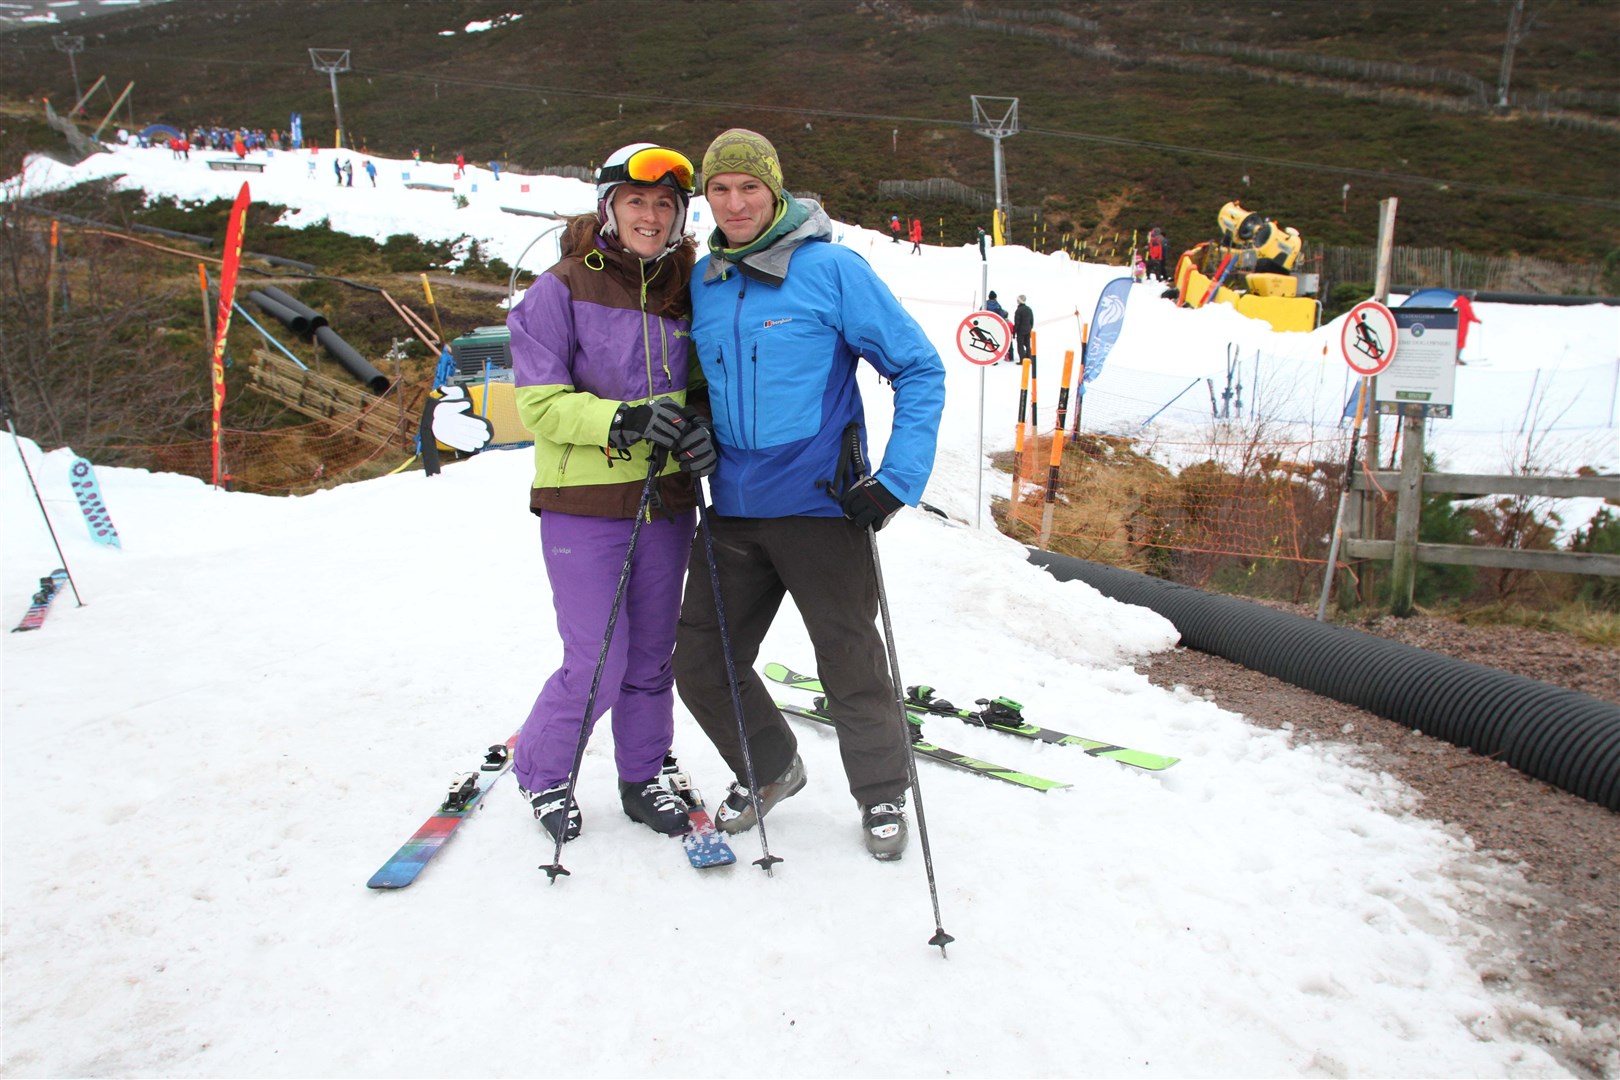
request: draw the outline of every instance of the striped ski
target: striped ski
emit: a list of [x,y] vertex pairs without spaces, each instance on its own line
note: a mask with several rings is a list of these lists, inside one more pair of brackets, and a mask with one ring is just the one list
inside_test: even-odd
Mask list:
[[513,750],[518,736],[515,732],[505,743],[491,746],[479,771],[460,774],[453,779],[447,797],[440,807],[367,882],[367,887],[376,890],[395,890],[405,888],[412,884],[425,866],[440,850],[466,818],[482,804],[483,796],[510,771]]
[[[978,702],[984,707],[978,711],[963,710],[933,698],[928,687],[909,687],[907,704],[913,722],[920,724],[922,717],[930,715],[950,716],[971,724],[1032,740],[1056,745],[1077,746],[1090,756],[1106,758],[1144,770],[1157,771],[1166,769],[1178,762],[1180,758],[1133,749],[1066,733],[1023,721],[1016,704],[1003,699]],[[791,670],[780,664],[770,663],[763,669],[767,678],[786,685],[819,693],[823,690],[818,679]]]
[[12,632],[19,632],[37,630],[43,624],[51,604],[69,580],[65,569],[56,569],[50,576],[41,578],[39,590],[32,596],[30,606],[22,619]]
[[[939,762],[976,774],[1032,790],[1045,791],[1067,788],[1073,785],[1024,773],[949,750],[915,737],[911,745],[915,753]],[[807,708],[778,701],[776,705],[783,713],[831,727],[835,723],[830,717],[814,708]]]

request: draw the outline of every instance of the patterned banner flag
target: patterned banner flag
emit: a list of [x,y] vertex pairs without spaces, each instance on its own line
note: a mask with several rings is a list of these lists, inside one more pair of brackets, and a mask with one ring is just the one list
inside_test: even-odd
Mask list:
[[1093,381],[1099,376],[1105,362],[1116,343],[1124,322],[1128,296],[1133,281],[1128,277],[1120,277],[1108,283],[1100,293],[1086,346],[1084,372],[1080,393],[1085,392],[1085,385]]
[[223,356],[234,303],[234,292],[241,254],[243,229],[250,196],[248,183],[244,182],[230,212],[221,274],[219,302],[211,369],[213,386],[212,433],[212,476],[214,486],[221,487],[221,416],[225,393]]

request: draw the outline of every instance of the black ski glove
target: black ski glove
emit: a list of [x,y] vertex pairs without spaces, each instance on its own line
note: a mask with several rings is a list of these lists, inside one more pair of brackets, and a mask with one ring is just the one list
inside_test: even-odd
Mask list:
[[905,504],[873,477],[865,477],[846,490],[841,502],[844,515],[859,527],[880,530],[891,516]]
[[674,456],[680,468],[695,478],[705,477],[713,473],[718,463],[718,456],[709,422],[700,416],[690,415],[685,418],[680,436],[674,449]]
[[661,398],[647,403],[635,405],[625,404],[620,406],[612,421],[608,437],[608,444],[615,449],[627,449],[636,442],[645,440],[667,450],[675,448],[686,418],[681,408],[673,399]]

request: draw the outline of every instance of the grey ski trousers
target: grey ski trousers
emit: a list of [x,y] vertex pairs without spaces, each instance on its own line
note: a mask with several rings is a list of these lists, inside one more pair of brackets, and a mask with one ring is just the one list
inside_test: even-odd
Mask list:
[[[769,685],[754,671],[760,646],[786,595],[791,597],[809,633],[852,797],[863,806],[896,799],[908,786],[905,722],[899,717],[882,637],[876,626],[878,607],[876,579],[867,533],[842,517],[730,518],[710,514],[714,551],[752,760],[759,785],[771,783],[785,771],[798,747],[795,734],[774,702]],[[693,544],[674,655],[677,692],[741,783],[746,783],[746,773],[728,681],[701,528]]]

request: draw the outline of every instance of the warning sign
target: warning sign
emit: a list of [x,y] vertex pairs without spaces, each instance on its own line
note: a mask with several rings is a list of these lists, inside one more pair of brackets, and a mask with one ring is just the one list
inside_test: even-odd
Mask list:
[[1348,365],[1361,376],[1373,376],[1384,370],[1392,360],[1397,350],[1397,328],[1394,316],[1388,307],[1376,301],[1368,300],[1357,305],[1350,311],[1341,331],[1341,350]]
[[1003,318],[990,311],[977,311],[966,317],[958,327],[957,342],[959,352],[972,363],[988,366],[997,362],[1007,355],[1012,339],[1011,329]]

